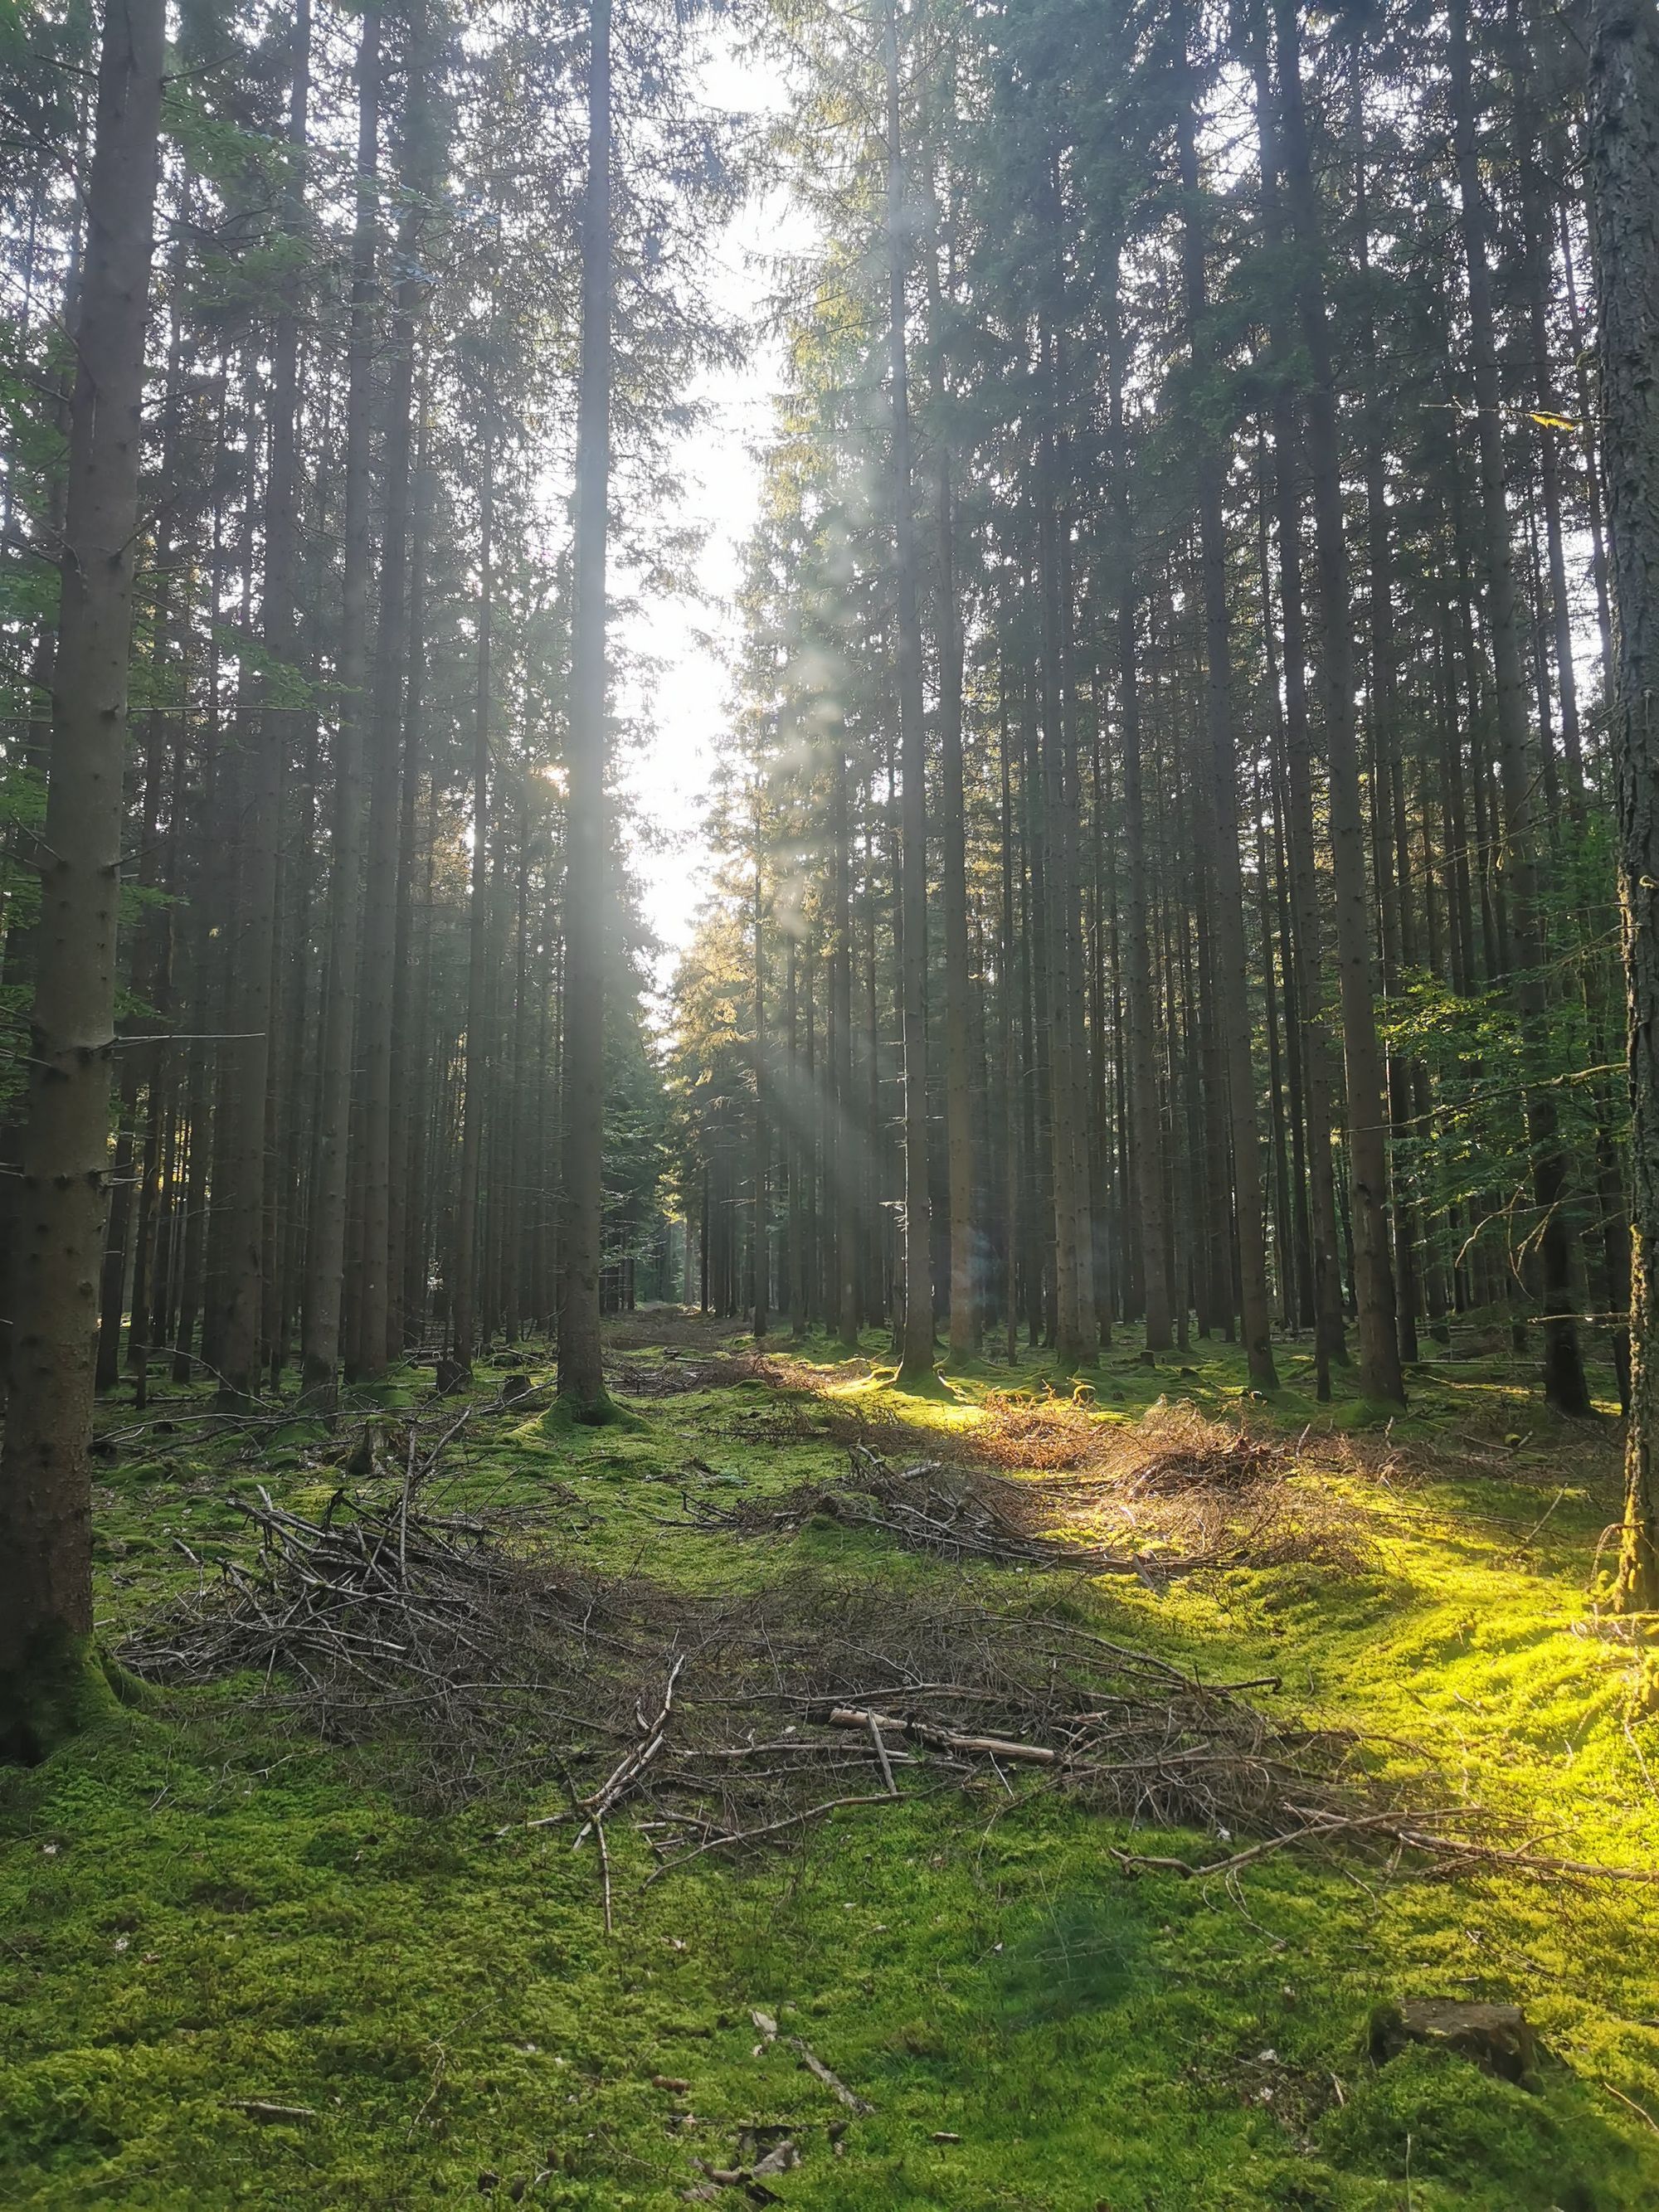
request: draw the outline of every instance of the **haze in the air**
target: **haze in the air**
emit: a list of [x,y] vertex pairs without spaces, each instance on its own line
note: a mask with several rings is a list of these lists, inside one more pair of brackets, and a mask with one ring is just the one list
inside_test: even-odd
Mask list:
[[[644,664],[639,678],[623,686],[618,708],[645,732],[623,763],[623,785],[647,831],[630,854],[644,921],[657,943],[656,984],[665,989],[708,889],[709,855],[703,818],[720,738],[730,725],[743,550],[758,514],[762,452],[770,430],[781,371],[781,341],[771,313],[788,261],[811,246],[813,226],[783,181],[751,191],[710,245],[715,303],[746,337],[743,360],[700,374],[689,394],[699,410],[697,427],[678,440],[672,456],[684,485],[676,512],[664,520],[700,532],[702,544],[695,574],[696,594],[637,605],[620,627],[623,643]],[[696,76],[696,96],[710,106],[742,118],[757,135],[785,109],[788,88],[781,68],[728,18],[718,18],[707,34],[708,56]]]
[[1659,2156],[1659,0],[0,0],[0,2204],[43,2212],[1654,2212]]

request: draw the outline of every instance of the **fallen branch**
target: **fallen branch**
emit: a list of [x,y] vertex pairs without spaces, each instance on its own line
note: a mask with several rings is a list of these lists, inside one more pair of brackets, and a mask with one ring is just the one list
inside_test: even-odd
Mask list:
[[[1316,1816],[1297,1828],[1264,1838],[1224,1858],[1198,1865],[1182,1858],[1132,1853],[1112,1847],[1111,1855],[1126,1872],[1166,1871],[1193,1880],[1230,1875],[1280,1850],[1301,1844],[1364,1834],[1438,1860],[1451,1859],[1510,1869],[1543,1877],[1612,1881],[1649,1886],[1659,1885],[1659,1869],[1622,1868],[1601,1863],[1558,1857],[1442,1834],[1418,1824],[1437,1815],[1418,1815],[1408,1820],[1395,1812],[1341,1816]],[[1449,1808],[1441,1817],[1467,1821],[1474,1816],[1468,1808]]]
[[1601,2077],[1597,2077],[1600,2086],[1608,2094],[1636,2114],[1651,2131],[1659,2135],[1659,2124],[1643,2105]]
[[[649,1738],[644,1746],[628,1753],[597,1791],[581,1802],[580,1809],[590,1814],[590,1825],[598,1822],[626,1796],[661,1748],[672,1703],[674,1687],[684,1663],[684,1654],[676,1656],[668,1675],[663,1702],[655,1720],[648,1724],[639,1723]],[[572,1848],[579,1848],[589,1830],[585,1826]]]
[[815,1804],[796,1813],[753,1828],[718,1835],[654,1869],[647,1881],[653,1883],[663,1875],[713,1850],[745,1846],[789,1830],[844,1808],[892,1802],[890,1792],[837,1796]]
[[857,2116],[868,2117],[877,2109],[872,2104],[849,2088],[799,2037],[790,2037],[788,2041],[807,2070],[829,2088],[842,2105]]
[[1052,1748],[993,1737],[963,1735],[910,1718],[898,1718],[868,1711],[836,1707],[828,1716],[830,1726],[868,1729],[880,1748],[882,1733],[890,1730],[937,1747],[1018,1763],[1048,1765],[1058,1764],[1061,1755]]

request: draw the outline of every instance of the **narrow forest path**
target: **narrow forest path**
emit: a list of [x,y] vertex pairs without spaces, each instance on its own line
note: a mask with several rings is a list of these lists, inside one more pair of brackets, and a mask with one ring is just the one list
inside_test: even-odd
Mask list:
[[[328,1735],[295,1674],[176,1686],[5,1786],[0,1805],[1,2202],[41,2206],[404,2206],[491,2197],[580,2208],[780,2201],[804,2207],[1098,2208],[1640,2207],[1659,2189],[1659,1892],[1641,1886],[1433,1870],[1389,1851],[1290,1850],[1209,1881],[1124,1869],[1113,1852],[1212,1863],[1249,1844],[1223,1804],[1194,1826],[1131,1826],[1105,1781],[1058,1790],[1042,1766],[965,1742],[975,1695],[1004,1740],[1085,1637],[1138,1684],[1090,1740],[1094,1759],[1156,1710],[1184,1758],[1265,1726],[1255,1753],[1328,1790],[1394,1790],[1418,1812],[1482,1805],[1491,1832],[1552,1855],[1659,1865],[1647,1723],[1631,1720],[1631,1657],[1583,1596],[1600,1531],[1618,1513],[1616,1453],[1593,1431],[1515,1430],[1504,1365],[1468,1361],[1416,1385],[1417,1416],[1390,1431],[1309,1433],[1293,1360],[1280,1404],[1252,1404],[1238,1357],[1208,1346],[1150,1368],[1127,1346],[1078,1394],[989,1366],[920,1398],[896,1393],[873,1343],[855,1360],[664,1310],[607,1324],[607,1377],[627,1419],[591,1431],[549,1423],[545,1351],[528,1345],[483,1368],[470,1410],[407,1376],[368,1426],[220,1429],[193,1393],[108,1423],[100,1468],[100,1621],[110,1638],[212,1613],[221,1562],[254,1563],[240,1497],[316,1528],[355,1526],[343,1492],[399,1539],[410,1420],[423,1466],[400,1539],[465,1517],[587,1609],[584,1663],[562,1686],[567,1714],[495,1772],[490,1708],[466,1728],[354,1721],[348,1686],[385,1663],[365,1645],[333,1686]],[[1367,2051],[1374,2008],[1423,1995],[1519,2002],[1547,2052],[1525,2087],[1419,2046],[1379,2065]],[[808,1680],[884,1698],[892,1800],[866,1731],[843,1729],[830,1779],[799,1783],[833,1735]],[[565,1813],[633,1763],[605,1827],[609,1877]],[[769,1819],[779,1832],[744,1853],[695,1846]],[[1099,1572],[1056,1566],[1053,1546],[1090,1547]],[[794,1816],[830,1795],[868,1800],[822,1819]],[[1207,1705],[1182,1683],[1249,1685]],[[532,1621],[521,1664],[544,1665]]]

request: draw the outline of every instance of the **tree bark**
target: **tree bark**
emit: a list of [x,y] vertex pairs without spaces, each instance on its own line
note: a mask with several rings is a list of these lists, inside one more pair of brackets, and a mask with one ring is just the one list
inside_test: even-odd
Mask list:
[[864,1162],[855,1110],[854,1063],[853,982],[855,952],[852,884],[849,776],[844,720],[838,700],[830,708],[829,738],[833,749],[831,773],[831,929],[830,1017],[834,1093],[830,1180],[835,1206],[836,1323],[838,1340],[851,1351],[857,1348],[862,1317],[860,1266]]
[[[237,1006],[225,1106],[229,1189],[222,1196],[227,1216],[225,1310],[220,1347],[221,1402],[246,1405],[258,1393],[265,1279],[270,1264],[265,1240],[266,1097],[274,1004],[271,944],[277,896],[277,852],[283,763],[295,716],[279,700],[283,678],[267,672],[259,679],[246,768],[235,949],[232,969]],[[280,308],[272,341],[261,633],[268,662],[286,673],[295,657],[295,618],[299,316],[291,297]],[[307,137],[311,52],[311,0],[300,0],[294,24],[288,137],[294,169],[284,208],[284,230],[290,238],[298,234],[304,205],[300,169]]]
[[612,286],[611,0],[591,0],[587,168],[581,242],[582,320],[579,374],[565,916],[566,973],[562,1081],[564,1218],[560,1256],[558,1390],[568,1413],[582,1421],[604,1420],[611,1407],[604,1383],[599,1328],[599,1280],[602,1263],[605,1072],[604,1016],[608,894],[606,568],[610,478]]
[[1659,1612],[1659,19],[1650,0],[1591,0],[1589,92],[1590,182],[1598,234],[1597,280],[1601,447],[1607,498],[1616,656],[1612,731],[1618,802],[1620,878],[1629,1015],[1628,1059],[1632,1112],[1632,1370],[1626,1451],[1626,1503],[1616,1602],[1623,1612]]
[[391,1352],[393,1285],[391,1267],[395,969],[403,757],[403,701],[408,657],[408,608],[416,365],[421,302],[428,285],[419,260],[430,186],[433,130],[428,95],[428,35],[425,0],[412,0],[406,11],[404,190],[405,204],[396,240],[395,264],[402,272],[392,298],[391,368],[386,380],[382,467],[385,501],[373,694],[368,724],[368,789],[360,1006],[362,1108],[358,1181],[362,1195],[356,1379],[377,1382],[386,1373]]
[[1117,597],[1118,693],[1128,884],[1123,934],[1129,1073],[1130,1131],[1139,1220],[1146,1347],[1154,1352],[1172,1348],[1173,1330],[1168,1268],[1164,1155],[1157,1079],[1157,1050],[1149,932],[1146,836],[1137,657],[1135,575],[1127,439],[1123,407],[1124,367],[1118,286],[1119,262],[1115,251],[1109,277],[1109,361],[1110,425],[1114,442],[1115,506],[1119,571]]
[[1449,0],[1450,70],[1455,154],[1468,286],[1487,609],[1494,657],[1500,781],[1515,966],[1510,982],[1526,1056],[1536,1072],[1527,1088],[1526,1108],[1543,1295],[1544,1384],[1547,1401],[1560,1413],[1580,1416],[1590,1411],[1572,1291],[1571,1229],[1566,1211],[1568,1164],[1548,1069],[1540,1064],[1547,1031],[1543,933],[1538,901],[1536,841],[1525,684],[1520,651],[1513,556],[1502,453],[1502,395],[1498,363],[1485,198],[1480,181],[1467,0]]
[[468,956],[460,1152],[453,1253],[451,1261],[451,1354],[462,1378],[471,1376],[477,1314],[480,1176],[486,1115],[487,1012],[489,977],[489,797],[493,626],[494,425],[487,423],[480,480],[479,565],[473,730],[471,871],[468,915]]
[[407,677],[404,697],[392,1027],[392,1080],[389,1136],[388,1291],[387,1342],[390,1358],[405,1353],[417,1342],[424,1313],[427,1276],[424,1222],[414,1169],[418,1131],[425,1126],[420,1096],[427,1069],[427,1005],[422,988],[429,934],[429,901],[416,921],[416,871],[423,855],[430,864],[430,836],[422,843],[417,821],[426,759],[427,568],[434,487],[428,454],[425,379],[416,401],[419,431],[415,460],[406,645]]
[[937,627],[941,788],[941,864],[945,969],[945,1119],[950,1231],[949,1351],[951,1363],[966,1362],[979,1350],[983,1233],[976,1217],[969,957],[963,759],[963,635],[957,591],[953,476],[943,324],[944,307],[935,242],[930,238],[926,256],[933,397],[942,418],[935,429],[939,611]]
[[[1042,730],[1041,746],[1048,1019],[1048,1123],[1051,1146],[1055,1302],[1055,1348],[1063,1364],[1091,1365],[1099,1355],[1099,1331],[1095,1297],[1086,1046],[1083,1011],[1082,928],[1077,852],[1079,809],[1073,702],[1067,679],[1071,593],[1066,549],[1068,536],[1060,512],[1058,424],[1062,383],[1056,337],[1051,331],[1046,340],[1050,418],[1042,440],[1037,464],[1038,586],[1041,623],[1038,678]],[[1054,210],[1053,235],[1059,238],[1058,209]]]
[[[1205,435],[1197,459],[1206,670],[1205,719],[1208,757],[1205,764],[1213,828],[1215,966],[1233,1157],[1242,1322],[1250,1382],[1263,1392],[1278,1389],[1267,1282],[1261,1148],[1251,1052],[1231,693],[1231,663],[1223,495],[1224,458],[1213,435]],[[1183,273],[1188,341],[1196,364],[1206,366],[1210,355],[1203,227],[1184,9],[1181,24],[1182,85],[1177,118],[1178,153],[1184,200]]]
[[84,1717],[100,1681],[89,1656],[92,1606],[89,1458],[100,1272],[106,1231],[118,894],[144,367],[165,40],[163,0],[108,0],[99,71],[96,131],[88,193],[87,257],[77,321],[46,811],[40,844],[41,912],[15,1237],[15,1324],[0,1480],[0,1755],[37,1757]]
[[358,60],[357,211],[354,233],[346,431],[343,543],[333,813],[328,909],[328,974],[323,1018],[314,1164],[308,1213],[302,1376],[305,1400],[319,1411],[331,1412],[337,1404],[347,1227],[362,857],[362,775],[372,543],[370,504],[380,42],[380,13],[371,8],[363,17]]
[[1309,156],[1301,79],[1299,20],[1294,0],[1275,0],[1280,116],[1286,184],[1298,257],[1296,279],[1300,327],[1311,371],[1307,398],[1309,453],[1324,635],[1330,830],[1348,1114],[1348,1143],[1361,1395],[1385,1404],[1404,1405],[1388,1208],[1388,1161],[1382,1065],[1373,1000],[1364,826],[1356,734],[1356,679],[1334,380],[1321,268],[1322,240]]
[[903,1254],[904,1296],[898,1380],[906,1388],[932,1382],[934,1371],[934,1319],[927,1109],[926,737],[913,492],[906,330],[908,185],[901,134],[897,0],[888,0],[884,18],[887,179],[884,217],[890,302],[890,473],[895,550],[897,641],[897,693],[902,780],[901,844],[904,1169]]
[[769,1136],[768,1107],[763,884],[759,862],[761,828],[757,808],[755,829],[756,866],[753,883],[752,925],[754,1049],[753,1082],[751,1272],[751,1334],[759,1342],[768,1333],[770,1281],[769,1214],[770,1211]]

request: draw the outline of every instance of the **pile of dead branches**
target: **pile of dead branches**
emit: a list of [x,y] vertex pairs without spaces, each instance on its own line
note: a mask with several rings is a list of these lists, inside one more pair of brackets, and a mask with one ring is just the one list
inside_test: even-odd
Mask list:
[[748,1352],[723,1352],[696,1359],[671,1350],[659,1362],[619,1360],[608,1367],[608,1378],[617,1391],[632,1397],[662,1398],[727,1388],[746,1382],[775,1382],[768,1355]]
[[862,1395],[823,1400],[818,1431],[848,1446],[863,1443],[890,1457],[912,1444],[924,1445],[930,1457],[973,1467],[1025,1473],[1079,1469],[1097,1464],[1109,1431],[1087,1395],[1065,1398],[1045,1388],[1040,1392],[990,1389],[978,1398],[971,1426],[922,1429],[908,1421],[896,1405]]
[[1354,1510],[1318,1487],[1288,1486],[1296,1455],[1280,1446],[1193,1416],[1179,1415],[1155,1429],[1124,1465],[1023,1479],[932,1459],[897,1465],[862,1441],[849,1446],[849,1480],[839,1486],[805,1483],[779,1497],[729,1505],[687,1495],[685,1510],[696,1524],[750,1534],[793,1534],[815,1520],[878,1531],[911,1549],[952,1560],[975,1559],[1018,1569],[1133,1576],[1155,1589],[1174,1576],[1237,1564],[1263,1566],[1310,1559],[1355,1570],[1369,1563],[1373,1550]]
[[1336,1806],[1352,1752],[1351,1740],[1267,1718],[1245,1696],[1068,1625],[986,1607],[954,1579],[908,1596],[860,1582],[795,1574],[758,1598],[693,1599],[643,1583],[600,1578],[501,1540],[477,1518],[426,1511],[405,1493],[379,1499],[341,1494],[309,1516],[261,1493],[244,1506],[257,1543],[142,1627],[122,1649],[123,1662],[154,1679],[185,1683],[251,1674],[250,1695],[339,1741],[396,1738],[416,1747],[422,1795],[451,1803],[501,1782],[562,1784],[578,1826],[637,1802],[655,1847],[667,1856],[784,1835],[841,1802],[891,1797],[904,1785],[1036,1776],[1127,1816],[1164,1825],[1271,1826],[1285,1795]]
[[540,1771],[548,1744],[592,1731],[584,1674],[596,1649],[627,1650],[629,1628],[608,1586],[548,1561],[526,1562],[504,1527],[477,1516],[423,1510],[406,1486],[389,1497],[340,1491],[313,1515],[274,1501],[264,1489],[240,1504],[255,1540],[252,1556],[198,1561],[199,1585],[143,1622],[121,1648],[122,1662],[155,1680],[192,1685],[241,1674],[259,1676],[258,1703],[296,1715],[326,1740],[356,1744],[396,1734],[420,1753],[410,1777],[420,1797],[452,1804],[514,1775]]
[[1258,1435],[1243,1427],[1230,1428],[1182,1409],[1152,1425],[1149,1436],[1121,1481],[1127,1494],[1135,1498],[1184,1494],[1200,1488],[1234,1492],[1254,1487],[1296,1467],[1297,1450],[1281,1439]]
[[1606,1872],[1502,1852],[1473,1829],[1467,1808],[1421,1808],[1425,1778],[1413,1777],[1408,1804],[1382,1787],[1382,1759],[1355,1735],[1270,1713],[1255,1701],[1276,1680],[1216,1683],[1066,1620],[983,1602],[982,1590],[946,1575],[908,1592],[874,1579],[794,1573],[760,1593],[715,1600],[581,1571],[469,1516],[428,1510],[408,1483],[383,1497],[338,1494],[310,1516],[261,1495],[245,1507],[257,1541],[250,1557],[228,1559],[129,1639],[119,1656],[149,1677],[180,1683],[250,1675],[249,1698],[327,1738],[380,1747],[419,1802],[454,1805],[487,1790],[557,1801],[530,1822],[598,1845],[607,1920],[612,1906],[607,1824],[629,1818],[664,1871],[703,1855],[787,1844],[837,1808],[892,1807],[917,1795],[967,1790],[1013,1809],[1034,1790],[1058,1791],[1127,1822],[1205,1832],[1225,1848],[1206,1863],[1117,1852],[1123,1863],[1225,1872],[1287,1844],[1349,1843],[1458,1864],[1499,1860],[1544,1872]]
[[[747,1534],[793,1533],[816,1519],[884,1532],[907,1547],[951,1560],[976,1559],[1012,1567],[1149,1575],[1156,1564],[1139,1553],[1050,1534],[1054,1515],[1038,1486],[943,1466],[932,1460],[897,1468],[861,1442],[849,1448],[850,1480],[836,1488],[809,1482],[770,1500],[752,1499],[727,1507],[707,1498],[686,1498],[687,1514],[698,1524]],[[1198,1561],[1168,1562],[1170,1567],[1189,1568]]]
[[1264,1568],[1307,1564],[1354,1575],[1376,1568],[1380,1555],[1365,1513],[1349,1486],[1329,1480],[1333,1470],[1361,1480],[1352,1462],[1313,1467],[1303,1457],[1303,1445],[1206,1416],[1190,1407],[1161,1406],[1133,1427],[1116,1424],[1108,1433],[1093,1467],[1042,1486],[1052,1508],[1062,1520],[1118,1542],[1139,1540],[1158,1547],[1162,1555],[1206,1564]]

